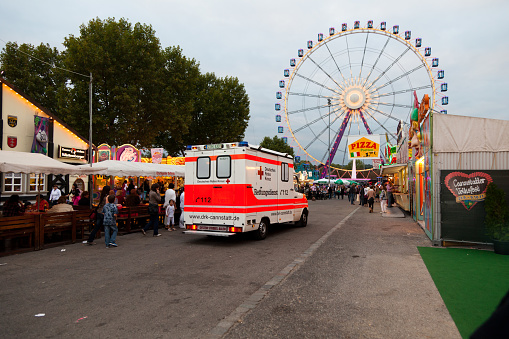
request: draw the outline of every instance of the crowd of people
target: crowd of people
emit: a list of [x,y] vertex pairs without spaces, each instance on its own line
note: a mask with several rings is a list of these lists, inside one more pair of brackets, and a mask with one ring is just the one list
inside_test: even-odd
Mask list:
[[380,202],[381,212],[379,213],[387,213],[387,207],[391,207],[394,202],[392,193],[394,188],[391,182],[387,181],[386,183],[368,184],[336,185],[337,186],[329,185],[307,184],[298,188],[300,192],[305,194],[308,200],[342,199],[346,196],[348,200],[352,205],[358,201],[359,205],[369,207],[369,212],[373,213],[373,207],[375,202]]
[[[163,208],[165,212],[165,228],[169,231],[175,231],[177,226],[184,229],[183,218],[178,217],[183,214],[184,204],[184,188],[182,187],[176,191],[173,182],[166,186],[161,182],[150,184],[146,179],[140,187],[136,188],[131,180],[129,184],[125,180],[121,187],[112,188],[108,186],[104,186],[101,191],[98,205],[94,207],[91,217],[95,221],[95,225],[86,243],[92,245],[98,231],[104,226],[106,247],[117,247],[116,241],[117,229],[116,222],[119,212],[124,207],[138,206],[144,203],[148,203],[149,220],[141,230],[145,236],[149,228],[153,227],[153,237],[162,236],[159,232],[159,204],[164,203]],[[79,189],[77,184],[73,184],[71,191],[65,196],[56,184],[50,192],[47,201],[42,195],[38,194],[34,205],[27,201],[22,202],[17,194],[11,195],[7,201],[3,204],[2,215],[6,217],[20,216],[29,211],[34,212],[59,213],[73,211],[73,206],[80,206],[91,207],[90,193]]]

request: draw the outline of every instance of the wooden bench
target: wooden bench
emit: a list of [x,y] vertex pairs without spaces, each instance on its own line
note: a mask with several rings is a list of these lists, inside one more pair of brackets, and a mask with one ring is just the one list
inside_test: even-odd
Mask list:
[[9,239],[24,238],[28,237],[28,248],[13,249],[0,252],[0,256],[2,255],[13,254],[18,252],[36,250],[40,249],[40,239],[39,235],[40,229],[39,223],[40,223],[40,214],[26,214],[22,216],[8,217],[0,217],[0,239],[4,240]]
[[74,209],[76,213],[76,224],[77,222],[76,228],[78,232],[79,229],[81,236],[81,238],[85,239],[85,230],[86,228],[87,232],[91,232],[94,226],[95,220],[90,219],[90,216],[92,213],[94,211],[87,206],[73,206]]
[[[40,234],[40,247],[44,249],[44,240],[46,234],[61,233],[67,231],[71,231],[71,243],[76,243],[76,213],[74,210],[73,212],[51,213],[47,213],[41,214]],[[53,245],[57,245],[68,242],[69,241],[60,241]]]
[[138,231],[143,225],[140,224],[141,219],[146,222],[146,219],[149,218],[148,206],[144,205],[139,206],[124,207],[120,210],[117,219],[119,229],[123,229],[123,232],[130,233],[134,231]]

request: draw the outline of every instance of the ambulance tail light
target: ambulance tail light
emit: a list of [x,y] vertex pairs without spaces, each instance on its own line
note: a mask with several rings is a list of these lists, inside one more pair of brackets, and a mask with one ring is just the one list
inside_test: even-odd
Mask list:
[[196,230],[198,229],[197,225],[193,225],[195,224],[191,225],[186,225],[186,229],[191,230]]
[[242,232],[242,228],[240,227],[229,227],[229,232],[232,233],[238,233]]

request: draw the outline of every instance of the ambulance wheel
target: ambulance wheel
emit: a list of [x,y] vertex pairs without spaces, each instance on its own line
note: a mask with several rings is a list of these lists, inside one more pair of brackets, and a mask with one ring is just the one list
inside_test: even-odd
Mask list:
[[305,210],[303,210],[301,217],[299,221],[296,225],[300,227],[305,227],[307,226],[308,216],[308,212]]
[[254,231],[254,236],[256,240],[262,240],[266,238],[268,230],[268,222],[266,219],[262,219],[256,231]]

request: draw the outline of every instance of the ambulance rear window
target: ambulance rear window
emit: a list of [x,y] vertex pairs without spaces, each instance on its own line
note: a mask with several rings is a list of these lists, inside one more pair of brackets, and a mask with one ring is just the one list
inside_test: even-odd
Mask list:
[[208,157],[199,157],[197,160],[197,171],[196,171],[198,180],[199,179],[206,179],[210,178],[210,158]]
[[216,174],[217,178],[230,178],[231,176],[231,160],[230,156],[226,155],[222,156],[218,156],[216,162],[216,166],[217,166],[216,170]]
[[289,180],[289,168],[288,163],[281,163],[281,180],[284,182],[288,182]]

